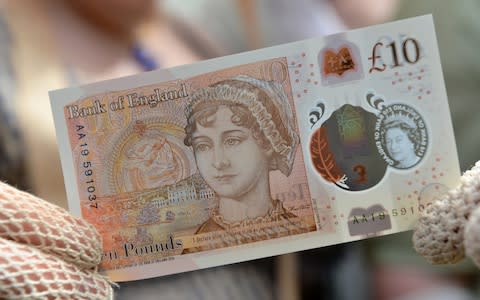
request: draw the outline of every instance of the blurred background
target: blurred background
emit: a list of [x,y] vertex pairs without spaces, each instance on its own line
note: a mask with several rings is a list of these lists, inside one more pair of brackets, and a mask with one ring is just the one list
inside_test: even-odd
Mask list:
[[[476,0],[453,1],[439,0],[213,0],[0,0],[0,178],[66,208],[66,199],[48,96],[49,90],[195,62],[201,60],[339,32],[351,29],[424,14],[433,14],[462,171],[470,168],[479,157],[480,140],[478,133],[480,126],[478,93],[480,89],[480,61],[477,56],[480,39],[480,2]],[[115,299],[393,299],[477,299],[480,295],[479,271],[468,261],[454,266],[430,266],[413,251],[410,232],[271,258],[154,279],[121,284]]]

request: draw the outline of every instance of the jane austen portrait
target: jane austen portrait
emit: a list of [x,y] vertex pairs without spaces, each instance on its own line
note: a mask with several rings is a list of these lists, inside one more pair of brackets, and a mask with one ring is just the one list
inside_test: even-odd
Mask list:
[[[272,198],[270,189],[269,172],[277,169],[286,176],[290,176],[299,139],[295,131],[294,120],[288,99],[281,85],[275,82],[269,82],[243,75],[219,82],[195,92],[187,109],[187,122],[185,144],[192,147],[200,174],[214,192],[219,201],[218,208],[209,219],[198,228],[197,234],[215,231],[228,230],[246,225],[267,224],[297,217],[285,209],[281,201]],[[308,231],[302,224],[296,224],[287,230],[273,227],[264,232],[260,231],[255,235],[250,234],[251,241],[283,236]],[[230,242],[225,241],[227,245],[249,242],[244,239],[232,236]]]

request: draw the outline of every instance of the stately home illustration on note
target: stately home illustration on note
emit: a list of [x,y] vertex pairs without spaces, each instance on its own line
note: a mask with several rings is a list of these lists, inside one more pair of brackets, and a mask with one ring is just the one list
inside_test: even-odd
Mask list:
[[[206,213],[214,207],[215,197],[214,191],[208,186],[198,174],[196,174],[188,178],[177,183],[158,188],[153,191],[145,192],[138,196],[137,201],[145,203],[136,217],[136,223],[141,223],[142,225],[153,224],[157,222],[170,222],[177,221],[183,217],[184,213],[180,209],[180,213],[174,214],[175,208],[187,207],[190,205],[199,205],[204,207]],[[196,221],[201,222],[202,220]]]

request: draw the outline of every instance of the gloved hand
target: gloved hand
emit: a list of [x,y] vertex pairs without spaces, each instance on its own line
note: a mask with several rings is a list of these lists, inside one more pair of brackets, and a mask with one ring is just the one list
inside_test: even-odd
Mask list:
[[432,264],[437,264],[456,263],[465,257],[465,254],[471,258],[476,265],[480,268],[480,160],[472,169],[464,173],[458,186],[450,191],[428,207],[420,218],[414,230],[413,239],[414,248],[419,254],[423,256]]
[[95,270],[102,257],[102,245],[100,236],[93,226],[82,220],[69,215],[64,209],[60,208],[31,195],[20,191],[0,181],[0,299],[113,299],[113,293],[110,283]]

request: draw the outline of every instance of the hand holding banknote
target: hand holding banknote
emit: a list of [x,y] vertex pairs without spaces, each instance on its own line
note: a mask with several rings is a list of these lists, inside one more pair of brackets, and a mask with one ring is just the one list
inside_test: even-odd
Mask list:
[[29,299],[33,298],[52,299],[70,299],[74,298],[91,299],[113,299],[112,289],[107,280],[96,272],[96,267],[101,260],[102,252],[101,238],[93,226],[82,220],[73,217],[61,208],[0,182],[0,254],[0,299]]
[[478,161],[474,167],[465,173],[462,177],[459,185],[455,188],[437,198],[438,200],[431,205],[420,218],[414,232],[413,238],[414,246],[417,252],[426,258],[431,264],[440,264],[455,263],[463,259],[466,255],[471,258],[476,265],[480,267],[480,210],[479,206],[480,200],[480,161]]

